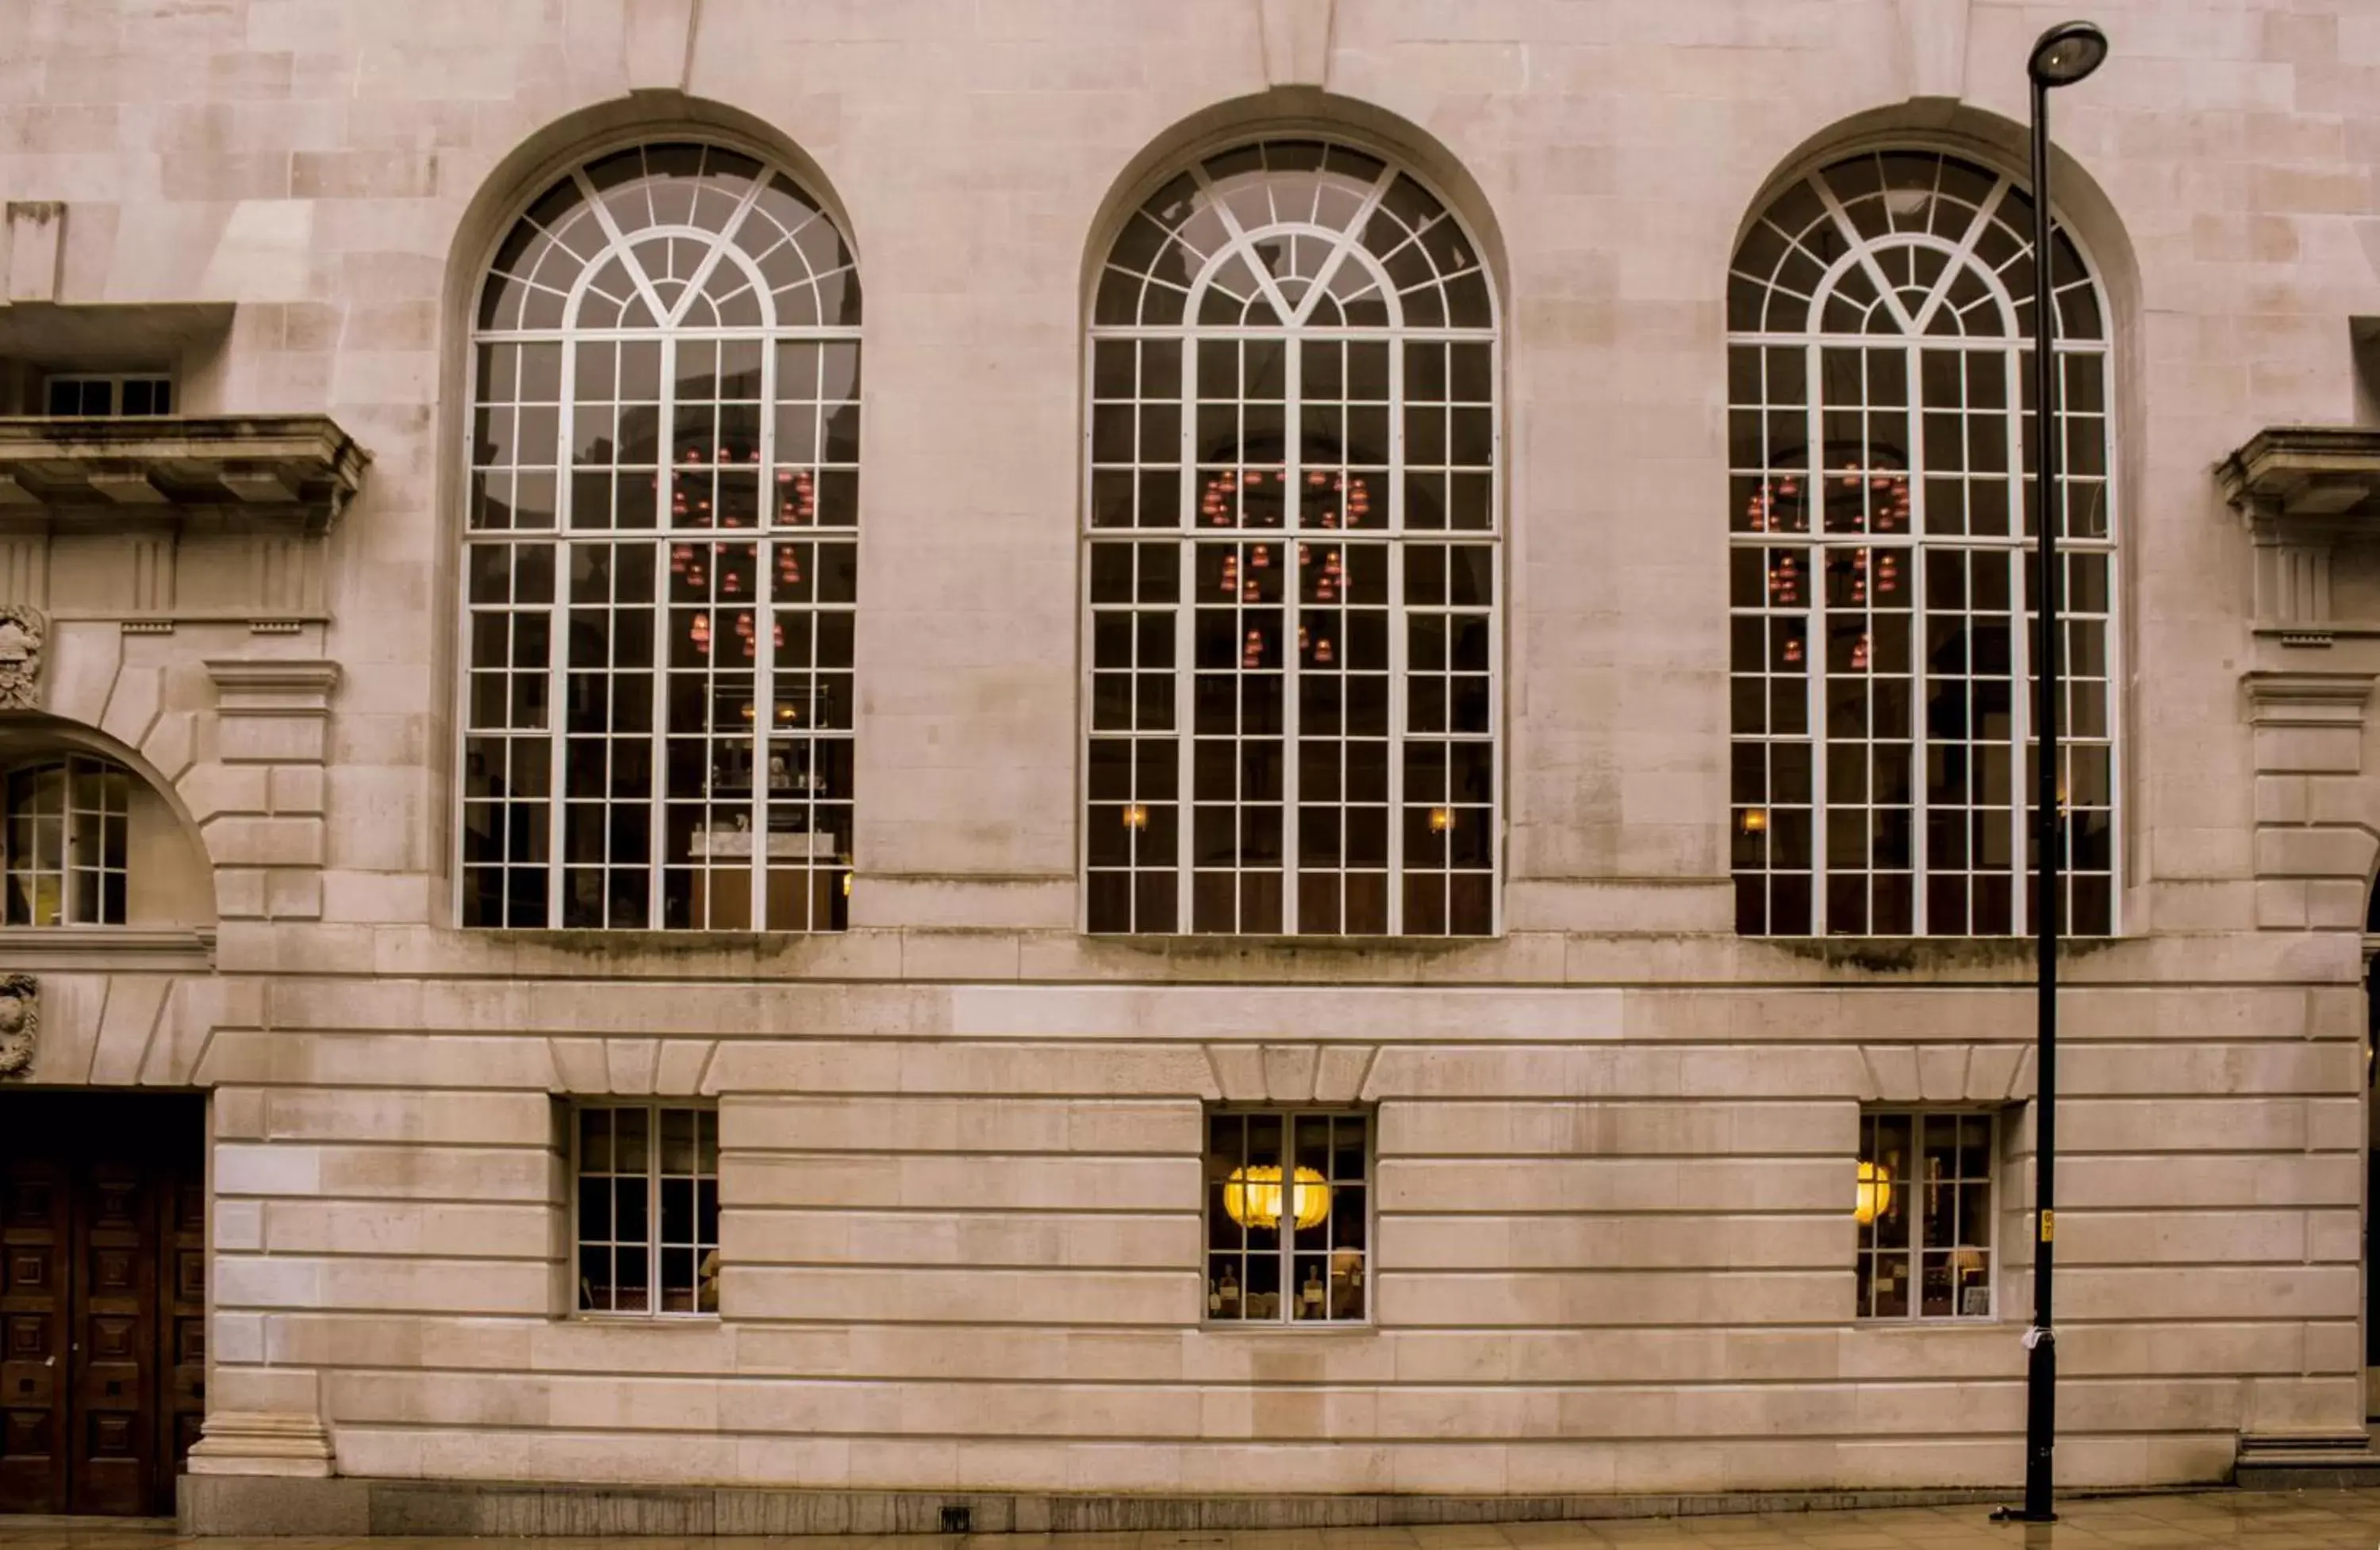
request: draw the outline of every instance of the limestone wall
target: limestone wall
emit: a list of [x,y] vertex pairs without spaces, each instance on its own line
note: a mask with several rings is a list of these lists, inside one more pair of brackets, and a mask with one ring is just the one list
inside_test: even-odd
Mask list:
[[[374,1475],[1112,1490],[1537,1492],[2007,1483],[2020,1474],[2029,1140],[2020,1117],[2003,1145],[1998,1320],[1899,1329],[1853,1323],[1850,1172],[1862,1102],[2021,1104],[2031,1094],[2029,960],[2016,947],[1807,950],[1728,935],[1723,282],[1739,223],[1801,159],[1886,129],[2003,158],[2017,151],[2034,8],[1994,0],[28,0],[0,61],[0,198],[67,206],[48,302],[12,283],[0,340],[40,306],[237,304],[193,406],[331,413],[374,457],[328,549],[322,616],[271,636],[220,623],[124,637],[103,617],[61,623],[44,707],[115,741],[170,792],[215,868],[212,965],[0,951],[44,983],[39,1084],[197,1084],[213,1094],[212,1410],[322,1418],[343,1471]],[[2118,320],[2126,701],[2123,941],[2075,954],[2061,1138],[2062,1475],[2074,1483],[2216,1478],[2242,1432],[2360,1428],[2365,1030],[2359,938],[2380,809],[2363,769],[2374,635],[2299,648],[2251,627],[2248,541],[2208,469],[2262,425],[2353,415],[2350,317],[2380,310],[2380,11],[2356,0],[2105,0],[2115,60],[2058,103],[2070,217],[2102,265]],[[1508,325],[1507,937],[1470,945],[1129,944],[1075,934],[1081,322],[1086,257],[1143,174],[1205,130],[1321,120],[1398,145],[1493,239]],[[781,151],[846,213],[868,290],[856,928],[797,941],[454,930],[450,721],[462,307],[490,242],[552,165],[605,133],[711,126]],[[1377,1318],[1331,1333],[1201,1328],[1200,1105],[1318,1096],[1378,1106]],[[717,1322],[604,1323],[569,1317],[559,1100],[616,1093],[715,1096],[722,1123],[725,1274]]]

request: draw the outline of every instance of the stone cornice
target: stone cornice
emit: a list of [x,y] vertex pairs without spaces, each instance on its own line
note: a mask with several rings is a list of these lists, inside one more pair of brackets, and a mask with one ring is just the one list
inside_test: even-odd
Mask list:
[[173,523],[194,512],[212,512],[235,520],[322,531],[333,525],[359,485],[370,455],[331,418],[320,416],[243,416],[239,417],[0,418],[0,514],[39,515],[55,525],[106,526],[132,517]]
[[2296,725],[2360,725],[2374,685],[2380,674],[2357,672],[2258,671],[2242,675],[2242,684],[2249,699],[2251,722],[2260,726]]
[[322,716],[328,713],[329,696],[340,675],[337,662],[322,660],[217,660],[203,663],[217,690],[219,709],[225,715],[265,716]]
[[12,926],[0,931],[0,967],[7,970],[71,973],[168,972],[211,969],[213,962],[214,932],[211,929],[87,926]]
[[2215,473],[2228,501],[2252,519],[2325,527],[2346,516],[2380,526],[2380,430],[2341,427],[2275,426],[2260,431],[2217,465]]

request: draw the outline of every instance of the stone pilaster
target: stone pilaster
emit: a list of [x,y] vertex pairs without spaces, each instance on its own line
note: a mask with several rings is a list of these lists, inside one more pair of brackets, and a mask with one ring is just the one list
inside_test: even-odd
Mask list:
[[2365,805],[2362,768],[2367,705],[2376,675],[2370,672],[2254,672],[2243,676],[2253,749],[2255,820],[2253,857],[2257,925],[2265,929],[2349,928],[2362,926],[2375,845],[2374,835],[2362,818]]
[[203,829],[218,875],[218,908],[228,918],[319,919],[322,913],[322,868],[325,855],[325,803],[329,697],[339,675],[336,663],[317,660],[216,660],[205,664],[218,693],[214,769],[190,778],[212,781],[221,800]]

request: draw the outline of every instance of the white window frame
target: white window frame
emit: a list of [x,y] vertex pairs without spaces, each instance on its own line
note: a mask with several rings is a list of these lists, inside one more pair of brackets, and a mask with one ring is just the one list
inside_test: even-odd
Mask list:
[[[1870,1140],[1879,1120],[1897,1119],[1910,1121],[1912,1151],[1922,1169],[1924,1162],[1924,1122],[1980,1120],[1984,1125],[1987,1170],[1984,1217],[1989,1236],[1980,1244],[1962,1240],[1938,1251],[1955,1255],[1976,1250],[1987,1256],[1984,1281],[1991,1305],[1987,1312],[1971,1314],[1955,1306],[1949,1314],[1924,1313],[1925,1256],[1930,1249],[1923,1238],[1925,1215],[1921,1204],[1901,1193],[1928,1188],[1926,1181],[1895,1177],[1888,1181],[1897,1203],[1905,1206],[1910,1238],[1904,1248],[1871,1248],[1874,1224],[1858,1224],[1853,1263],[1854,1324],[1869,1327],[1988,1323],[2001,1319],[2003,1271],[2009,1246],[2000,1210],[2008,1160],[2001,1152],[2007,1132],[2000,1110],[1973,1107],[1878,1104],[1861,1108],[1856,1162],[1869,1161]],[[1908,1312],[1880,1314],[1858,1304],[1859,1264],[1888,1255],[1898,1255],[1912,1269],[1908,1287]],[[1962,1175],[1939,1188],[1972,1188],[1976,1181]],[[1963,1209],[1955,1218],[1964,1225]]]
[[[1218,1104],[1206,1106],[1201,1120],[1201,1188],[1199,1288],[1201,1326],[1209,1331],[1342,1331],[1376,1327],[1378,1273],[1378,1108],[1375,1106],[1343,1105],[1285,1106]],[[1283,1229],[1279,1231],[1281,1306],[1274,1315],[1222,1318],[1216,1308],[1216,1255],[1212,1246],[1215,1215],[1222,1209],[1213,1178],[1219,1165],[1210,1142],[1215,1120],[1276,1118],[1281,1126],[1284,1184],[1293,1184],[1295,1122],[1300,1120],[1360,1120],[1364,1126],[1363,1172],[1357,1187],[1362,1190],[1363,1241],[1359,1252],[1363,1313],[1357,1317],[1329,1316],[1326,1287],[1325,1317],[1302,1320],[1295,1315],[1301,1284],[1296,1278],[1295,1229],[1288,1220],[1295,1197],[1292,1186],[1281,1191]],[[1326,1181],[1334,1191],[1334,1214],[1339,1192],[1349,1181],[1334,1175]],[[1242,1260],[1257,1257],[1252,1251],[1241,1251]],[[1242,1278],[1242,1297],[1248,1295]]]
[[[1748,733],[1730,724],[1730,746],[1805,743],[1811,753],[1808,931],[1781,932],[1771,924],[1755,934],[1787,938],[1840,935],[1828,922],[1828,825],[1829,800],[1824,557],[1828,551],[1893,551],[1907,557],[1912,648],[1909,679],[1912,780],[1907,808],[1911,829],[1911,936],[2021,937],[2033,933],[2037,868],[2028,862],[2034,840],[2031,814],[2036,784],[2027,770],[2035,743],[2031,704],[2037,612],[2026,605],[2023,579],[2036,543],[2024,530],[2022,515],[2034,480],[2021,455],[2034,416],[2022,403],[2030,390],[2031,330],[2012,325],[1998,334],[1930,334],[1922,326],[1933,310],[1949,306],[1948,292],[1986,225],[2001,221],[2001,201],[2011,190],[2024,194],[2018,179],[1924,144],[1885,146],[1880,153],[1939,157],[1991,176],[1993,188],[1972,225],[1957,242],[1900,231],[1881,239],[1858,235],[1825,176],[1873,152],[1836,158],[1791,184],[1762,206],[1761,223],[1799,188],[1815,188],[1840,238],[1850,246],[1815,288],[1809,306],[1809,327],[1801,330],[1729,329],[1727,348],[1799,347],[1804,354],[1806,446],[1824,451],[1823,416],[1828,410],[1867,406],[1828,404],[1819,390],[1820,362],[1826,350],[1873,351],[1898,347],[1904,356],[1911,434],[1906,476],[1912,518],[1903,532],[1884,535],[1871,529],[1828,533],[1816,516],[1802,531],[1743,532],[1730,515],[1730,551],[1802,549],[1809,553],[1806,658],[1800,678],[1806,691],[1802,734]],[[2063,754],[2070,762],[2079,749],[2104,747],[2107,763],[2109,853],[2107,937],[2122,934],[2127,824],[2124,721],[2126,673],[2121,471],[2116,457],[2115,317],[2089,250],[2062,221],[2058,234],[2072,245],[2100,321],[2096,338],[2074,338],[2062,330],[2054,349],[2061,364],[2083,357],[2099,362],[2107,527],[2104,538],[2059,537],[2060,563],[2070,575],[2077,556],[2096,556],[2106,565],[2107,606],[2104,615],[2078,614],[2070,582],[2060,619],[2070,641],[2078,624],[2096,622],[2105,637],[2105,738],[2078,738],[2071,711],[2075,685],[2069,647]],[[1951,612],[1967,620],[2005,617],[2011,626],[2010,734],[2004,744],[1970,735],[1952,744],[1936,744],[1926,726],[1928,676],[1920,626],[1937,613],[1927,601],[1927,555],[1953,551],[2005,557],[2010,568],[2011,606],[2005,615],[1980,613],[1969,606]],[[1995,354],[2006,362],[2005,436],[2010,517],[2007,536],[1937,535],[1925,531],[1926,479],[1923,356],[1937,352]],[[2010,918],[2007,932],[1974,930],[1973,895],[1967,928],[1937,933],[1930,921],[1927,750],[1949,745],[1972,750],[2004,746],[2010,754],[2010,798],[2004,807],[1985,805],[1978,795],[1961,805],[1962,811],[2004,817],[2010,851]],[[1841,278],[1857,270],[1883,294],[1876,304],[1901,325],[1892,332],[1872,334],[1828,331],[1820,325],[1828,299]],[[1925,309],[1912,318],[1878,267],[1878,254],[1902,247],[1927,248],[1950,259]],[[1730,840],[1761,833],[1764,854],[1773,843],[1774,791],[1763,804],[1730,800]],[[1995,271],[1977,263],[2004,318],[2015,318],[2016,301]],[[2069,935],[2081,935],[2070,920],[2076,882],[2070,838],[2061,912]],[[1796,868],[1735,864],[1730,869],[1735,881],[1794,874]],[[1730,607],[1730,621],[1781,616],[1766,601],[1760,608]],[[2070,395],[2061,397],[2058,430],[2063,437],[2076,415]],[[1985,873],[1971,862],[1954,873],[1971,880]],[[1740,406],[1730,392],[1729,407],[1766,415],[1764,405]],[[1857,871],[1870,880],[1893,874],[1864,865]],[[1879,742],[1872,724],[1858,745],[1871,749]],[[1737,269],[1733,278],[1768,279]],[[1850,805],[1864,810],[1875,806],[1872,799]],[[1763,682],[1782,681],[1785,675],[1769,672]],[[1735,668],[1730,684],[1746,676]]]
[[[131,844],[129,831],[132,774],[115,762],[81,753],[22,762],[0,772],[0,875],[13,890],[17,878],[56,880],[60,916],[55,922],[6,921],[7,928],[100,930],[125,926],[130,915]],[[12,796],[16,782],[53,769],[60,772],[62,806],[57,816],[60,866],[53,869],[22,863],[11,843],[18,817]],[[95,822],[100,828],[97,867],[76,866],[75,848],[79,830]],[[120,918],[107,919],[105,878],[112,875],[123,879],[123,907]],[[100,889],[96,920],[80,920],[76,905],[93,885]],[[105,829],[110,817],[124,826],[122,852],[109,855]],[[88,781],[98,785],[97,806],[78,802]],[[123,805],[111,807],[103,783],[113,777]]]
[[[570,1257],[567,1275],[569,1316],[584,1320],[718,1321],[715,1285],[711,1308],[701,1307],[704,1280],[717,1280],[720,1249],[715,1237],[707,1242],[700,1238],[700,1189],[709,1181],[716,1202],[720,1183],[718,1131],[719,1112],[715,1102],[681,1100],[589,1099],[567,1102]],[[584,1118],[596,1113],[641,1112],[647,1120],[647,1164],[645,1169],[646,1309],[598,1308],[588,1306],[591,1293],[581,1269],[583,1253],[589,1247],[609,1248],[616,1257],[622,1246],[616,1236],[616,1205],[613,1235],[593,1242],[587,1241],[581,1209],[584,1180],[591,1177],[617,1181],[636,1177],[613,1169],[596,1176],[584,1173]],[[695,1242],[667,1244],[662,1238],[662,1184],[669,1180],[687,1180],[694,1191]],[[665,1114],[686,1113],[696,1117],[696,1171],[690,1174],[667,1173],[662,1168],[662,1135]],[[672,1310],[662,1308],[664,1253],[685,1251],[693,1258],[692,1309]],[[712,1172],[700,1171],[702,1139],[707,1131],[711,1142]],[[707,1253],[713,1267],[709,1278],[702,1272]],[[612,1144],[617,1144],[616,1120]],[[617,1291],[616,1267],[612,1288]]]
[[[825,745],[856,748],[857,666],[783,666],[770,624],[782,614],[802,614],[818,633],[830,614],[856,618],[856,600],[780,599],[772,577],[789,549],[813,561],[823,548],[858,545],[856,510],[848,522],[789,524],[775,520],[775,479],[798,470],[857,477],[857,466],[825,460],[826,416],[840,405],[812,394],[819,456],[808,463],[778,464],[778,412],[807,401],[780,394],[779,345],[848,346],[865,369],[860,324],[782,322],[768,282],[735,241],[772,178],[793,185],[849,254],[840,221],[792,170],[760,153],[718,140],[686,141],[760,164],[732,214],[713,227],[665,224],[625,232],[589,176],[589,169],[621,152],[671,142],[644,138],[604,146],[574,163],[552,187],[573,182],[605,240],[578,268],[558,327],[486,327],[472,320],[468,407],[460,436],[468,503],[479,410],[519,405],[485,399],[479,369],[482,346],[550,345],[560,351],[552,526],[478,529],[463,521],[466,571],[473,547],[547,544],[554,557],[550,601],[473,604],[467,590],[457,609],[458,715],[455,754],[454,919],[466,921],[471,877],[469,773],[473,739],[544,745],[550,757],[543,798],[505,798],[490,805],[504,812],[543,810],[545,918],[538,923],[476,922],[472,929],[732,930],[811,936],[843,929],[832,919],[852,893],[853,857],[844,851],[818,852],[835,816],[853,829],[856,796],[823,800],[814,786],[764,784],[774,718],[750,733],[753,774],[747,798],[711,801],[706,785],[702,835],[712,841],[698,859],[666,855],[672,812],[698,801],[669,789],[667,751],[674,733],[668,723],[673,611],[722,612],[749,605],[756,624],[750,709],[812,696],[810,686],[837,672],[851,681],[852,726],[801,729],[813,750],[812,782]],[[653,698],[650,788],[646,796],[573,800],[566,795],[570,555],[576,546],[651,545],[657,552],[653,598],[649,604],[602,604],[614,621],[635,607],[650,609],[653,660],[649,672]],[[681,345],[753,343],[759,352],[758,522],[753,527],[679,526],[671,521],[678,407],[676,367]],[[654,344],[660,349],[652,527],[577,527],[573,509],[577,357],[582,345]],[[472,720],[472,621],[481,612],[543,616],[548,622],[544,727],[479,726]],[[568,922],[568,824],[573,810],[598,806],[605,829],[614,810],[642,808],[650,833],[641,862],[604,856],[598,875],[641,867],[647,873],[644,918],[621,926]],[[757,595],[738,602],[679,603],[671,599],[668,556],[686,546],[752,548],[756,554]],[[634,295],[662,321],[655,327],[579,326],[577,309],[612,260],[626,262]],[[758,293],[764,322],[751,326],[692,323],[710,275],[740,267]],[[708,250],[681,296],[666,305],[630,250],[658,237],[698,243]],[[747,856],[744,925],[711,925],[708,879],[734,875],[736,856]],[[670,871],[690,871],[705,880],[705,918],[671,926],[666,906]],[[789,880],[807,895],[804,926],[771,922],[771,882]],[[700,734],[709,759],[735,738],[715,727]],[[797,834],[771,825],[790,812],[811,825]],[[500,879],[532,865],[504,859],[492,866]],[[742,818],[742,835],[712,827],[712,817]],[[854,381],[852,404],[859,404],[864,374]],[[493,260],[480,271],[483,286],[496,272]],[[814,283],[845,270],[814,272]]]
[[[1083,564],[1078,750],[1078,928],[1090,933],[1092,860],[1091,744],[1095,739],[1170,740],[1175,746],[1177,788],[1172,798],[1176,842],[1172,861],[1175,907],[1172,931],[1097,927],[1101,935],[1354,936],[1381,940],[1420,936],[1485,940],[1503,931],[1503,866],[1506,833],[1505,622],[1509,606],[1504,511],[1505,489],[1504,360],[1500,298],[1480,259],[1490,322],[1485,327],[1408,324],[1397,287],[1383,275],[1378,288],[1390,309],[1386,327],[1325,326],[1309,322],[1325,295],[1322,285],[1293,305],[1261,263],[1252,265],[1258,286],[1284,323],[1249,327],[1198,322],[1201,301],[1220,273],[1258,243],[1291,236],[1340,244],[1347,265],[1374,264],[1362,239],[1365,225],[1394,181],[1406,178],[1429,196],[1477,255],[1479,248],[1451,203],[1411,166],[1369,148],[1325,139],[1321,143],[1381,162],[1384,168],[1360,213],[1342,230],[1291,222],[1245,230],[1229,202],[1215,195],[1208,166],[1221,156],[1264,142],[1239,143],[1193,160],[1169,173],[1166,183],[1187,179],[1207,195],[1229,239],[1218,248],[1189,291],[1180,323],[1091,322],[1083,363],[1082,523]],[[1194,773],[1199,738],[1194,729],[1201,545],[1273,546],[1286,567],[1293,546],[1331,542],[1330,531],[1284,519],[1281,527],[1198,523],[1199,478],[1197,352],[1202,342],[1277,340],[1284,343],[1282,468],[1284,485],[1293,492],[1304,477],[1302,418],[1305,410],[1348,400],[1305,399],[1302,345],[1324,342],[1384,344],[1388,356],[1387,516],[1380,528],[1338,529],[1341,542],[1382,548],[1387,557],[1388,669],[1386,926],[1378,934],[1338,931],[1309,932],[1300,919],[1301,735],[1298,699],[1300,668],[1290,644],[1300,633],[1300,601],[1293,583],[1282,587],[1281,781],[1280,809],[1281,861],[1277,873],[1232,863],[1233,882],[1252,875],[1279,877],[1281,894],[1279,931],[1198,929],[1195,917],[1197,880]],[[1408,811],[1404,763],[1408,744],[1483,742],[1489,750],[1488,919],[1482,930],[1416,932],[1407,919],[1404,830]],[[1095,525],[1093,429],[1098,394],[1094,358],[1100,344],[1153,340],[1179,343],[1183,378],[1178,397],[1160,401],[1136,389],[1136,400],[1176,403],[1180,408],[1178,523],[1165,526],[1102,527]],[[1100,545],[1175,544],[1180,568],[1173,604],[1173,725],[1170,734],[1095,728],[1095,629],[1103,608],[1092,600],[1092,554]],[[1486,345],[1489,363],[1488,524],[1485,527],[1407,527],[1405,478],[1409,472],[1470,473],[1472,466],[1427,461],[1409,465],[1406,450],[1405,346],[1427,342]],[[1409,622],[1430,607],[1406,603],[1406,560],[1412,545],[1486,549],[1489,555],[1486,735],[1414,729],[1410,723]],[[1363,870],[1346,865],[1344,817],[1357,805],[1342,797],[1327,804],[1342,826],[1340,862],[1315,867],[1315,875],[1345,877]],[[1449,890],[1455,878],[1482,875],[1451,866],[1419,872]],[[1461,820],[1451,798],[1435,809],[1449,826]],[[1122,873],[1135,890],[1144,867],[1136,861]],[[1146,800],[1137,793],[1127,805],[1127,826]],[[1245,799],[1232,799],[1228,807],[1237,816],[1249,811]],[[1448,385],[1447,404],[1470,407]],[[1166,605],[1134,606],[1136,612],[1155,613]],[[1342,751],[1355,740],[1342,732],[1338,739]],[[1451,895],[1441,906],[1451,928]],[[1243,731],[1232,733],[1238,743],[1256,735]],[[1232,400],[1244,406],[1251,401],[1243,393]],[[1461,611],[1441,604],[1450,619]]]

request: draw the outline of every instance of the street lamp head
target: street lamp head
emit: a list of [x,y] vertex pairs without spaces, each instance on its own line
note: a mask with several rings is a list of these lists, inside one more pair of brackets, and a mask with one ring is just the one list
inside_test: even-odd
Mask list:
[[2109,47],[2105,33],[2094,23],[2075,19],[2054,26],[2043,33],[2034,45],[2027,67],[2032,80],[2046,89],[2071,85],[2090,76],[2106,59]]

